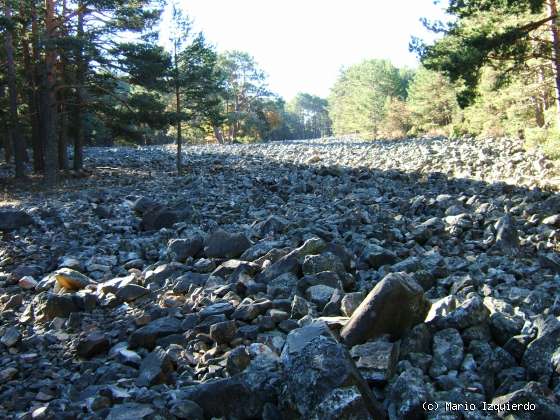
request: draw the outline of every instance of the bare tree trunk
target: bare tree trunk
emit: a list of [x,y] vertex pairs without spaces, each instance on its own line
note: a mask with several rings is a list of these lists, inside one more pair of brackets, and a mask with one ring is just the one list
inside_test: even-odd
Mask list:
[[59,99],[61,103],[59,107],[59,114],[58,112],[59,120],[58,147],[58,154],[59,168],[64,170],[68,169],[68,154],[67,150],[68,138],[68,132],[67,115],[64,95],[60,95]]
[[[557,122],[560,127],[560,35],[559,31],[557,18],[555,17],[550,22],[552,37],[552,41],[553,45],[552,52],[553,60],[552,62],[555,80],[556,99],[557,115]],[[557,4],[557,0],[549,0],[549,6],[550,16],[557,16],[558,10]]]
[[[3,142],[2,142],[4,150],[4,157],[7,164],[11,162],[13,155],[13,151],[12,146],[11,139],[7,125],[7,119],[2,111],[0,114],[0,126]],[[0,99],[2,102],[6,94],[5,93],[5,87],[3,84],[0,88]]]
[[[16,76],[14,58],[12,29],[5,30],[5,45],[7,72],[10,120],[9,125],[9,132],[13,143],[15,162],[15,174],[16,178],[25,178],[25,168],[24,164],[25,156],[25,146],[22,139],[19,124],[17,108],[17,99]],[[4,11],[7,19],[11,21],[11,10],[10,3],[6,0]]]
[[84,34],[84,8],[83,1],[78,1],[78,14],[77,37],[79,44],[77,51],[77,74],[76,79],[77,87],[75,113],[75,126],[74,151],[73,169],[77,171],[82,170],[83,164],[84,126],[83,122],[84,118],[84,109],[83,105],[84,97],[84,91],[86,67],[85,63],[83,50]]
[[[33,58],[33,64],[30,50],[29,41],[24,38],[22,33],[23,60],[25,73],[27,82],[27,94],[28,110],[31,127],[31,142],[33,153],[33,169],[35,173],[42,172],[44,168],[43,151],[40,134],[40,125],[39,120],[40,116],[37,92],[37,80],[35,68],[33,67],[37,65],[38,59]],[[36,15],[35,0],[31,0],[31,14],[30,16],[32,29],[31,34],[31,42],[34,54],[37,49],[36,30]],[[24,3],[21,4],[21,15],[24,16]]]
[[[59,168],[63,170],[68,170],[68,155],[67,146],[68,142],[67,105],[67,88],[64,87],[58,90],[58,121],[59,125],[58,140],[58,152]],[[58,71],[62,78],[64,85],[69,85],[70,83],[67,76],[67,59],[66,54],[62,53],[60,56],[59,69]],[[62,5],[62,15],[66,17],[67,11],[67,5],[66,0],[63,0]],[[60,28],[62,36],[67,36],[66,28],[63,24]]]
[[216,139],[219,144],[223,144],[224,142],[224,140],[222,132],[219,126],[213,125],[213,131]]
[[181,110],[180,92],[179,79],[179,67],[178,62],[177,47],[175,46],[174,56],[175,72],[175,85],[176,107],[177,128],[176,147],[177,145],[176,158],[177,172],[179,176],[182,175],[182,131],[180,114]]
[[56,184],[58,175],[58,160],[56,132],[56,117],[55,76],[56,52],[53,43],[56,29],[55,10],[55,0],[45,0],[46,13],[45,16],[45,40],[46,50],[43,82],[44,84],[44,98],[45,106],[42,110],[45,118],[45,134],[46,138],[45,147],[45,183],[49,186]]

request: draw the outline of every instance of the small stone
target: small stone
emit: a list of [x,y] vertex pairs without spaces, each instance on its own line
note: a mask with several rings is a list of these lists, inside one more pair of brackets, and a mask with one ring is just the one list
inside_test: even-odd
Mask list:
[[28,226],[33,224],[34,222],[31,216],[24,211],[20,210],[10,209],[0,209],[0,231],[6,231],[18,229],[22,227]]
[[291,318],[299,319],[305,316],[309,313],[310,309],[309,303],[304,299],[299,296],[295,295],[293,298],[291,308]]
[[14,327],[9,327],[5,332],[1,338],[0,341],[3,344],[7,347],[12,347],[18,343],[21,339],[21,335],[18,329]]
[[237,258],[246,250],[251,246],[251,242],[242,234],[232,234],[220,229],[218,229],[207,237],[204,243],[204,252],[207,257],[212,258]]
[[360,259],[360,261],[367,265],[370,269],[377,269],[385,265],[391,265],[397,262],[397,256],[393,252],[382,247],[374,244],[369,244],[364,250]]
[[325,285],[317,285],[309,287],[306,291],[306,298],[310,301],[316,304],[322,309],[329,301],[335,292],[336,289]]
[[192,420],[204,420],[204,414],[202,409],[199,405],[192,401],[188,400],[181,400],[175,403],[174,403],[170,410],[171,414],[179,419]]
[[226,344],[232,341],[235,337],[237,333],[237,326],[235,321],[226,321],[214,324],[210,326],[209,335],[214,340],[219,344]]
[[341,301],[341,310],[343,314],[348,317],[351,317],[352,315],[362,302],[364,298],[363,294],[360,292],[355,292],[353,293],[349,293],[345,294]]
[[549,216],[542,220],[542,224],[543,224],[555,227],[560,227],[560,214],[554,214],[556,215]]
[[198,236],[193,236],[188,238],[174,239],[169,241],[167,250],[167,254],[173,261],[177,261],[184,262],[187,258],[196,256],[203,248],[203,241],[202,237]]
[[24,276],[18,281],[18,285],[22,288],[28,290],[33,289],[37,286],[38,282],[31,276]]
[[15,368],[12,367],[0,370],[0,384],[2,384],[10,381],[15,378],[19,371]]
[[424,380],[424,376],[422,370],[417,368],[411,367],[400,374],[398,378],[390,385],[388,395],[390,411],[394,410],[400,419],[417,419],[424,418],[425,412],[423,405],[425,402],[433,400],[429,388]]
[[54,276],[58,284],[68,290],[79,290],[84,288],[91,284],[96,284],[93,280],[81,273],[75,270],[67,268],[62,268],[54,272]]
[[243,371],[250,363],[251,359],[246,347],[244,346],[240,346],[226,353],[226,369],[229,375],[232,376],[237,374]]
[[488,320],[490,312],[484,304],[482,299],[478,296],[474,296],[461,304],[461,305],[451,312],[444,316],[434,318],[432,322],[437,328],[441,329],[448,328],[463,329],[483,323]]
[[350,354],[355,361],[357,367],[364,378],[369,382],[373,382],[381,384],[391,379],[395,371],[396,364],[399,357],[399,348],[398,344],[388,342],[384,340],[376,340],[352,347]]
[[127,302],[130,302],[148,294],[149,290],[141,286],[134,284],[128,284],[124,286],[117,289],[116,295],[119,300]]
[[169,355],[162,349],[158,348],[146,356],[141,363],[139,370],[139,375],[136,381],[136,385],[140,387],[145,386],[149,387],[155,385],[165,383],[172,383],[172,374],[174,370],[173,362]]
[[515,226],[515,222],[510,214],[506,214],[497,221],[495,226],[496,232],[496,247],[506,255],[514,256],[518,252],[519,244],[519,235]]
[[107,420],[142,420],[150,418],[155,412],[151,405],[130,402],[127,403],[116,405],[112,407],[106,419]]
[[77,346],[77,355],[83,358],[88,359],[97,355],[107,352],[110,346],[110,341],[103,333],[99,332],[94,332],[89,334],[84,338],[80,340]]
[[172,317],[164,317],[155,320],[133,332],[129,340],[129,348],[134,349],[141,347],[151,350],[155,347],[157,339],[162,337],[180,332],[182,329],[180,320]]
[[438,300],[432,304],[427,316],[426,317],[425,322],[429,322],[438,317],[444,317],[456,309],[456,305],[457,303],[455,297],[451,295],[445,297]]
[[432,365],[430,369],[430,375],[433,378],[440,376],[452,370],[458,370],[463,360],[464,348],[463,342],[460,333],[455,329],[449,328],[437,332],[433,338],[433,358]]
[[23,303],[23,295],[19,294],[15,294],[11,296],[10,297],[6,303],[3,308],[3,310],[17,310]]

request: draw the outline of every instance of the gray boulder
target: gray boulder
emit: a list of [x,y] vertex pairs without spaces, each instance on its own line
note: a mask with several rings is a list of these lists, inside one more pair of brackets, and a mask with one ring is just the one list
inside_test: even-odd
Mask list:
[[171,259],[175,261],[179,261],[183,262],[189,257],[193,257],[201,251],[203,247],[203,238],[197,235],[188,238],[172,239],[169,241],[167,249],[167,254]]
[[251,246],[251,242],[247,239],[245,235],[238,233],[233,234],[220,229],[218,229],[208,236],[204,242],[204,253],[209,258],[236,258],[238,257]]
[[180,320],[172,317],[164,317],[155,320],[133,332],[129,339],[129,348],[133,349],[141,347],[151,350],[155,347],[157,339],[163,337],[183,331],[182,330],[182,324]]
[[366,418],[370,415],[376,418],[385,418],[385,412],[373,396],[368,386],[357,370],[347,350],[334,339],[325,323],[319,322],[314,322],[302,328],[292,330],[288,336],[281,357],[284,373],[283,380],[284,384],[281,401],[282,406],[302,418],[322,418],[319,413],[326,413],[325,407],[337,403],[336,415],[343,419],[358,418]]
[[33,218],[25,212],[20,210],[10,209],[0,209],[0,231],[6,231],[18,229],[22,227],[28,226],[34,224]]
[[391,273],[384,277],[370,292],[353,314],[345,327],[341,330],[341,336],[345,343],[350,346],[362,343],[370,339],[389,333],[393,338],[398,339],[413,326],[423,321],[430,307],[430,303],[424,296],[424,290],[411,276],[405,273]]

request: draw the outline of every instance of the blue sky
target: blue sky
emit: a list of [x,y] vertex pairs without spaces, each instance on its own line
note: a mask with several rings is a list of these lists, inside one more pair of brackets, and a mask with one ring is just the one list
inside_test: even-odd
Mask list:
[[[259,65],[269,76],[269,88],[289,100],[298,92],[306,92],[326,97],[342,66],[347,66],[369,58],[388,58],[396,65],[416,67],[417,63],[415,56],[408,51],[408,44],[412,35],[430,38],[419,21],[420,17],[436,18],[442,17],[441,6],[434,5],[432,0],[182,0],[178,3],[195,23],[195,29],[204,31],[208,41],[220,51],[235,49],[246,51],[254,56]],[[167,38],[163,29],[162,38]]]

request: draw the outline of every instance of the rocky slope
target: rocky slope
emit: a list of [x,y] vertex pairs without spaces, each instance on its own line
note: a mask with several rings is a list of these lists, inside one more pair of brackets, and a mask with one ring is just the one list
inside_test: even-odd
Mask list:
[[251,145],[192,147],[186,153],[188,176],[174,176],[172,150],[164,148],[122,149],[87,149],[87,165],[95,170],[90,178],[68,181],[60,190],[48,193],[15,190],[4,197],[9,204],[0,208],[0,418],[51,419],[79,418],[142,419],[262,418],[266,419],[407,418],[560,418],[560,257],[557,252],[560,223],[560,198],[557,193],[558,168],[536,152],[525,152],[516,141],[425,139],[377,143],[333,139]]

